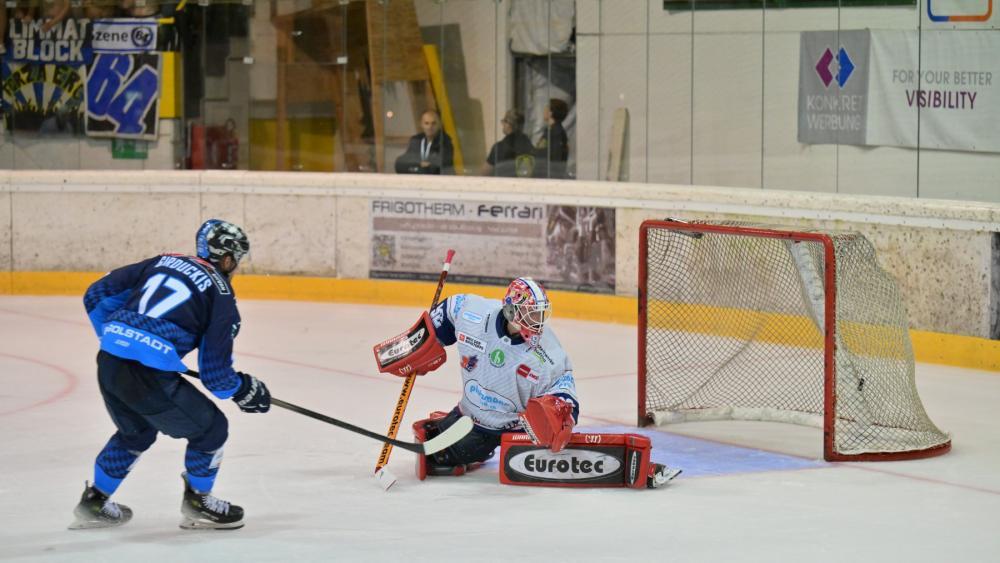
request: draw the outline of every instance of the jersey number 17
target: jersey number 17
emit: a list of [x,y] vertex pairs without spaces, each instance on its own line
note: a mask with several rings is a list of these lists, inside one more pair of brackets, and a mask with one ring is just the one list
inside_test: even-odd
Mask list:
[[[178,279],[159,272],[147,280],[143,287],[143,293],[138,306],[138,313],[153,318],[158,318],[172,310],[189,299],[192,293],[185,283]],[[152,297],[161,286],[165,286],[171,293],[159,300],[148,309]]]

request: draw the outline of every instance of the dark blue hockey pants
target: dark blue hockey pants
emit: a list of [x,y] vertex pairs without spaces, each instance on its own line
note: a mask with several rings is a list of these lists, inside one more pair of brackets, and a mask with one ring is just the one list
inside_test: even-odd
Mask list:
[[151,446],[160,432],[175,438],[188,439],[185,462],[189,481],[194,489],[201,492],[211,491],[228,434],[228,420],[212,400],[200,392],[180,374],[153,369],[134,361],[122,359],[100,350],[97,357],[99,387],[109,414],[117,429],[97,458],[95,466],[95,487],[109,495],[114,492],[143,452]]

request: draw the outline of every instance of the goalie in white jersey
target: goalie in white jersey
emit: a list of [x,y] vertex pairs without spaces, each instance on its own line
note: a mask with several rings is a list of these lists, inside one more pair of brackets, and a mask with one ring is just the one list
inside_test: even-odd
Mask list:
[[552,311],[545,290],[531,278],[518,278],[510,286],[503,302],[469,294],[454,295],[435,307],[430,314],[438,339],[445,346],[455,344],[460,355],[464,392],[458,408],[473,419],[477,426],[496,432],[521,430],[522,424],[518,414],[524,412],[530,399],[551,395],[563,403],[564,409],[571,409],[574,422],[579,412],[577,394],[570,361],[553,331],[544,327]]
[[528,432],[536,443],[558,451],[567,443],[579,413],[579,404],[570,361],[553,331],[545,326],[551,314],[551,305],[543,287],[530,278],[518,278],[510,284],[503,302],[470,294],[453,295],[433,308],[429,316],[438,340],[432,343],[438,352],[418,354],[426,358],[436,358],[425,363],[429,370],[414,364],[417,374],[432,370],[443,363],[443,346],[455,345],[460,358],[460,369],[463,380],[463,398],[450,413],[438,412],[413,424],[418,440],[431,439],[465,414],[475,422],[474,430],[462,440],[446,450],[419,460],[418,475],[421,479],[428,473],[436,475],[459,475],[491,457],[506,432]]
[[453,446],[432,455],[417,457],[417,477],[422,480],[428,475],[461,475],[492,457],[501,443],[500,481],[507,484],[559,486],[658,488],[681,472],[652,461],[650,439],[636,434],[572,434],[579,414],[579,403],[571,363],[554,333],[545,327],[552,311],[545,288],[530,278],[517,278],[510,284],[503,302],[469,294],[454,295],[435,307],[406,332],[374,347],[379,370],[401,376],[422,375],[443,366],[447,355],[443,347],[455,345],[460,356],[460,370],[463,380],[463,397],[451,412],[436,412],[412,425],[416,439],[421,442],[431,439],[466,415],[474,420],[474,429]]

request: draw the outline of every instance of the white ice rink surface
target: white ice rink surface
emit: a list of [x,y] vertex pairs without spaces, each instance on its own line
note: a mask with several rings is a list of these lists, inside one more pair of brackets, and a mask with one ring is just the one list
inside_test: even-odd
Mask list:
[[[655,455],[686,470],[669,488],[657,490],[569,490],[499,485],[495,461],[464,477],[415,480],[412,453],[396,449],[390,466],[400,480],[387,494],[371,478],[380,443],[278,408],[265,415],[240,413],[231,401],[220,402],[230,419],[230,438],[214,493],[246,508],[246,527],[237,531],[183,531],[178,528],[184,443],[161,435],[114,497],[136,511],[133,521],[119,529],[67,531],[72,509],[92,472],[94,458],[113,430],[98,393],[95,375],[96,340],[78,298],[3,297],[0,308],[0,560],[67,561],[516,561],[624,560],[635,561],[1000,561],[1000,374],[919,364],[918,387],[930,417],[954,437],[953,451],[943,457],[909,462],[823,464],[820,430],[773,423],[703,422],[672,426],[648,432],[660,445]],[[236,346],[236,366],[265,380],[274,396],[384,433],[402,380],[374,373],[371,345],[409,327],[419,310],[357,305],[240,301],[243,327]],[[582,410],[581,426],[597,429],[635,422],[635,336],[633,327],[557,319],[553,325],[575,365]],[[409,439],[409,423],[433,410],[449,410],[460,397],[458,363],[453,356],[444,368],[418,380],[400,435]]]

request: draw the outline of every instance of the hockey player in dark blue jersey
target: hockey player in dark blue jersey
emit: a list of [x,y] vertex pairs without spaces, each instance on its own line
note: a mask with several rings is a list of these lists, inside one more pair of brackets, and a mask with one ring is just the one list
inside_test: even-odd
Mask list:
[[203,224],[196,234],[197,257],[165,254],[114,270],[90,286],[84,297],[85,308],[101,341],[97,360],[99,389],[117,430],[96,458],[93,485],[88,484],[74,514],[73,529],[117,526],[131,520],[132,510],[109,499],[145,450],[153,444],[159,431],[174,438],[187,438],[181,528],[209,528],[233,529],[243,526],[243,509],[211,495],[228,434],[227,418],[213,402],[177,373],[187,371],[181,358],[197,347],[201,383],[218,399],[233,399],[243,412],[268,412],[271,397],[266,386],[253,376],[233,370],[232,347],[241,323],[230,278],[249,249],[249,242],[242,229],[230,223],[213,219]]

